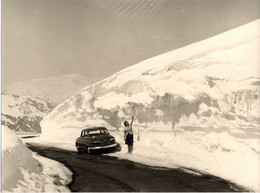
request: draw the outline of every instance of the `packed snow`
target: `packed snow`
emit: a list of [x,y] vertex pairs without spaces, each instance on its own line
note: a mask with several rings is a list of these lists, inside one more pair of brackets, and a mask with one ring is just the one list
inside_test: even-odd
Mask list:
[[[179,167],[188,168],[215,175],[229,180],[253,191],[260,191],[260,114],[259,110],[260,102],[259,50],[260,46],[260,19],[248,24],[216,36],[144,61],[129,67],[97,83],[87,87],[60,104],[48,115],[42,120],[41,125],[43,131],[40,141],[47,143],[57,142],[53,145],[61,147],[74,149],[75,140],[79,135],[81,129],[88,127],[101,125],[106,126],[121,144],[123,148],[121,152],[111,155],[151,164],[164,165],[171,167]],[[122,129],[123,121],[129,119],[133,114],[136,118],[134,124],[136,138],[140,132],[140,140],[136,139],[134,146],[134,153],[130,155],[126,154],[126,148],[123,144]]]
[[72,180],[72,172],[63,165],[57,162],[40,156],[36,154],[31,152],[24,144],[21,139],[16,136],[16,134],[5,126],[2,126],[2,177],[1,190],[4,192],[70,192],[67,186]]

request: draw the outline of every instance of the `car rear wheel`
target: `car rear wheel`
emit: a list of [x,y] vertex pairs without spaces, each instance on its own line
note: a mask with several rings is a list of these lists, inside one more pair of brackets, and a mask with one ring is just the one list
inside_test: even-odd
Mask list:
[[79,144],[78,143],[74,144],[76,145],[77,153],[80,154],[82,153],[82,149],[81,149]]

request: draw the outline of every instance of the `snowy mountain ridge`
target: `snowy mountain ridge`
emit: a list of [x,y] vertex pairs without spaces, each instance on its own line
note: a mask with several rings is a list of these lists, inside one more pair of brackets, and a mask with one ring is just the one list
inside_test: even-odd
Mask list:
[[69,74],[71,75],[55,76],[46,78],[36,79],[14,83],[11,84],[4,87],[2,92],[6,94],[14,94],[24,96],[29,96],[38,97],[43,99],[47,101],[54,106],[62,102],[73,94],[91,83],[91,80],[81,75],[75,74]]
[[6,126],[13,131],[21,133],[22,132],[26,132],[41,133],[41,128],[39,124],[43,117],[47,115],[53,108],[50,104],[45,101],[41,99],[29,96],[8,95],[2,94],[2,113],[1,111],[2,119],[2,125]]

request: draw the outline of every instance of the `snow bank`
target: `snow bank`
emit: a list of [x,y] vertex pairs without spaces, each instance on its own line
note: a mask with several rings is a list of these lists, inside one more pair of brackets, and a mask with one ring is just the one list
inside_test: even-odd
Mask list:
[[[199,127],[202,121],[210,127],[216,126],[215,122],[210,120],[218,120],[218,127],[226,127],[226,121],[236,119],[238,124],[239,121],[250,118],[257,120],[259,113],[257,109],[260,100],[259,77],[259,65],[260,31],[259,33],[260,20],[253,22],[241,27],[208,39],[162,55],[149,59],[127,68],[117,73],[106,79],[84,89],[56,107],[41,123],[42,128],[44,128],[43,134],[46,135],[52,131],[52,128],[48,127],[48,123],[57,125],[56,129],[74,125],[87,125],[91,121],[103,119],[111,125],[115,127],[125,119],[133,114],[138,118],[139,123],[148,125],[153,121],[166,123],[171,121],[173,129],[176,124],[180,123],[183,116],[189,117],[192,114],[198,115],[199,106],[203,103],[208,109],[208,113],[199,115],[200,120],[196,122]],[[238,125],[228,124],[228,127],[236,128]]]
[[20,140],[17,137],[13,132],[14,131],[12,131],[5,126],[3,126],[2,129],[2,135],[3,135],[6,137],[1,139],[3,140],[2,143],[2,151],[10,151],[20,144]]
[[70,192],[66,186],[71,180],[72,172],[58,162],[47,159],[32,153],[14,133],[6,127],[4,125],[2,128],[2,149],[2,191],[5,192],[64,192]]
[[12,192],[70,192],[69,188],[66,186],[71,182],[72,176],[72,172],[64,166],[64,165],[50,159],[45,158],[35,154],[34,153],[33,158],[40,162],[39,168],[41,173],[40,174],[32,173],[31,171],[20,168],[22,174],[24,179],[19,181],[15,188],[12,189]]
[[[103,125],[114,130],[122,125],[123,121],[134,115],[136,117],[135,128],[143,132],[143,140],[137,143],[136,155],[151,159],[191,168],[194,168],[220,176],[255,190],[259,190],[259,183],[260,179],[258,174],[260,153],[259,149],[260,139],[260,112],[259,108],[260,100],[259,52],[260,44],[260,19],[222,34],[144,61],[129,67],[97,83],[87,87],[60,104],[48,115],[42,120],[41,125],[43,132],[41,138],[49,141],[56,140],[64,140],[73,146],[77,135],[82,128],[92,126]],[[186,161],[191,157],[194,161]]]

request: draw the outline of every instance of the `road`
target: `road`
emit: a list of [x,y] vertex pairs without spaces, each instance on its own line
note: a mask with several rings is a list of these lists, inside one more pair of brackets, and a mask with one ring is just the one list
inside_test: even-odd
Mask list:
[[99,154],[90,155],[88,154],[82,154],[78,155],[75,151],[60,149],[54,147],[40,146],[36,144],[27,144],[28,148],[37,153],[43,156],[60,162],[66,165],[73,173],[73,179],[69,186],[70,190],[73,192],[181,192],[203,192],[207,191],[214,192],[222,192],[247,191],[229,182],[213,176],[207,175],[196,175],[189,173],[187,173],[180,169],[174,169],[157,167],[153,167],[137,163],[127,160],[121,160],[115,157]]

